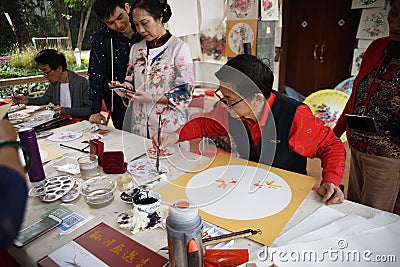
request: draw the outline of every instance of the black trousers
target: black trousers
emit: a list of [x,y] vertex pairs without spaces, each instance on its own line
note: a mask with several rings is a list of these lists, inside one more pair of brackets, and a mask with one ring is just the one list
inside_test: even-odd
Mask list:
[[[121,130],[123,129],[123,125],[126,111],[127,108],[125,106],[122,102],[122,101],[121,97],[116,94],[114,94],[114,97],[113,110],[111,113],[111,117],[115,128]],[[111,110],[111,102],[110,105],[108,107],[109,110]]]

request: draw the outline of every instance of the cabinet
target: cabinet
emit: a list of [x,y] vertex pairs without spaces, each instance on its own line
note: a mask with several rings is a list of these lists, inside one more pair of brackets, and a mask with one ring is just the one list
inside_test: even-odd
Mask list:
[[356,43],[356,34],[361,13],[361,10],[351,10],[351,0],[339,0],[335,1],[329,0],[289,0],[284,2],[283,9],[283,20],[282,45],[280,71],[280,89],[284,85],[288,85],[302,94],[306,96],[320,89],[331,88],[335,87],[339,82],[350,76],[350,68],[352,60],[353,51]]

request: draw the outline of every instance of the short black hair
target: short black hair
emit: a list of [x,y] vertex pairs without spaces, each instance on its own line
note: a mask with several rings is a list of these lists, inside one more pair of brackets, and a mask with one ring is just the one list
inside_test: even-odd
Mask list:
[[35,56],[35,61],[39,64],[48,64],[51,69],[53,70],[57,69],[58,65],[62,67],[62,71],[64,71],[67,69],[67,65],[65,56],[57,51],[53,49],[45,49],[41,51]]
[[215,75],[219,81],[232,83],[236,85],[235,91],[245,98],[261,92],[265,98],[269,97],[272,91],[272,87],[274,80],[273,72],[271,70],[262,60],[255,56],[242,54],[231,59],[216,72]]
[[135,0],[132,5],[131,9],[140,8],[146,10],[154,19],[158,19],[162,17],[162,23],[164,23],[168,22],[172,15],[172,12],[170,7],[169,4],[162,2],[161,4],[160,0]]
[[101,20],[108,19],[113,13],[117,7],[119,7],[123,9],[125,9],[125,0],[95,0],[93,6],[93,8],[96,14]]

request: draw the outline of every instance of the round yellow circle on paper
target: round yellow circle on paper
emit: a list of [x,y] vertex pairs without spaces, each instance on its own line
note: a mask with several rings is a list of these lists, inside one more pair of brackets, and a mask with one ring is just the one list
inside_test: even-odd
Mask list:
[[[308,105],[315,116],[323,121],[325,125],[331,128],[335,126],[337,121],[342,113],[345,106],[348,100],[349,95],[344,92],[336,90],[330,89],[324,89],[315,92],[308,96],[303,102]],[[341,137],[342,142],[347,141],[345,132]]]

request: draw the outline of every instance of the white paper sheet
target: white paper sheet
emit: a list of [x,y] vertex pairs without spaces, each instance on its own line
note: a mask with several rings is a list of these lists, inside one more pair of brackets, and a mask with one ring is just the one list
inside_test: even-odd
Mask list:
[[347,215],[340,218],[332,222],[331,223],[316,230],[301,236],[290,241],[288,244],[299,243],[303,243],[315,241],[325,238],[336,236],[344,230],[352,226],[358,224],[363,223],[368,220],[360,216],[351,214],[352,215]]
[[104,267],[109,266],[96,257],[84,248],[72,240],[60,248],[49,254],[49,257],[55,262],[61,266],[89,266]]
[[270,257],[277,266],[344,266],[397,266],[395,262],[400,258],[400,253],[398,237],[400,230],[400,220],[386,226],[376,228],[352,235],[337,235],[337,236],[306,243],[297,243],[279,247],[269,248],[269,253]]
[[313,213],[298,224],[287,231],[283,233],[273,242],[272,246],[281,246],[286,244],[290,241],[294,239],[326,225],[346,215],[345,214],[335,210],[326,206],[322,206]]
[[381,212],[372,218],[365,221],[365,222],[354,225],[353,226],[346,229],[339,234],[343,235],[349,235],[358,233],[364,231],[384,226],[387,226],[400,220],[400,217],[386,212]]
[[179,36],[183,36],[191,34],[195,34],[199,32],[199,17],[197,0],[169,0],[168,2],[171,7],[172,12],[172,16],[170,20],[170,30],[173,35]]
[[4,119],[3,118],[7,112],[9,108],[11,105],[11,103],[10,103],[0,106],[0,119]]
[[224,0],[199,0],[200,6],[200,30],[210,29],[208,28],[216,27],[221,24],[224,18],[224,13],[225,7]]

